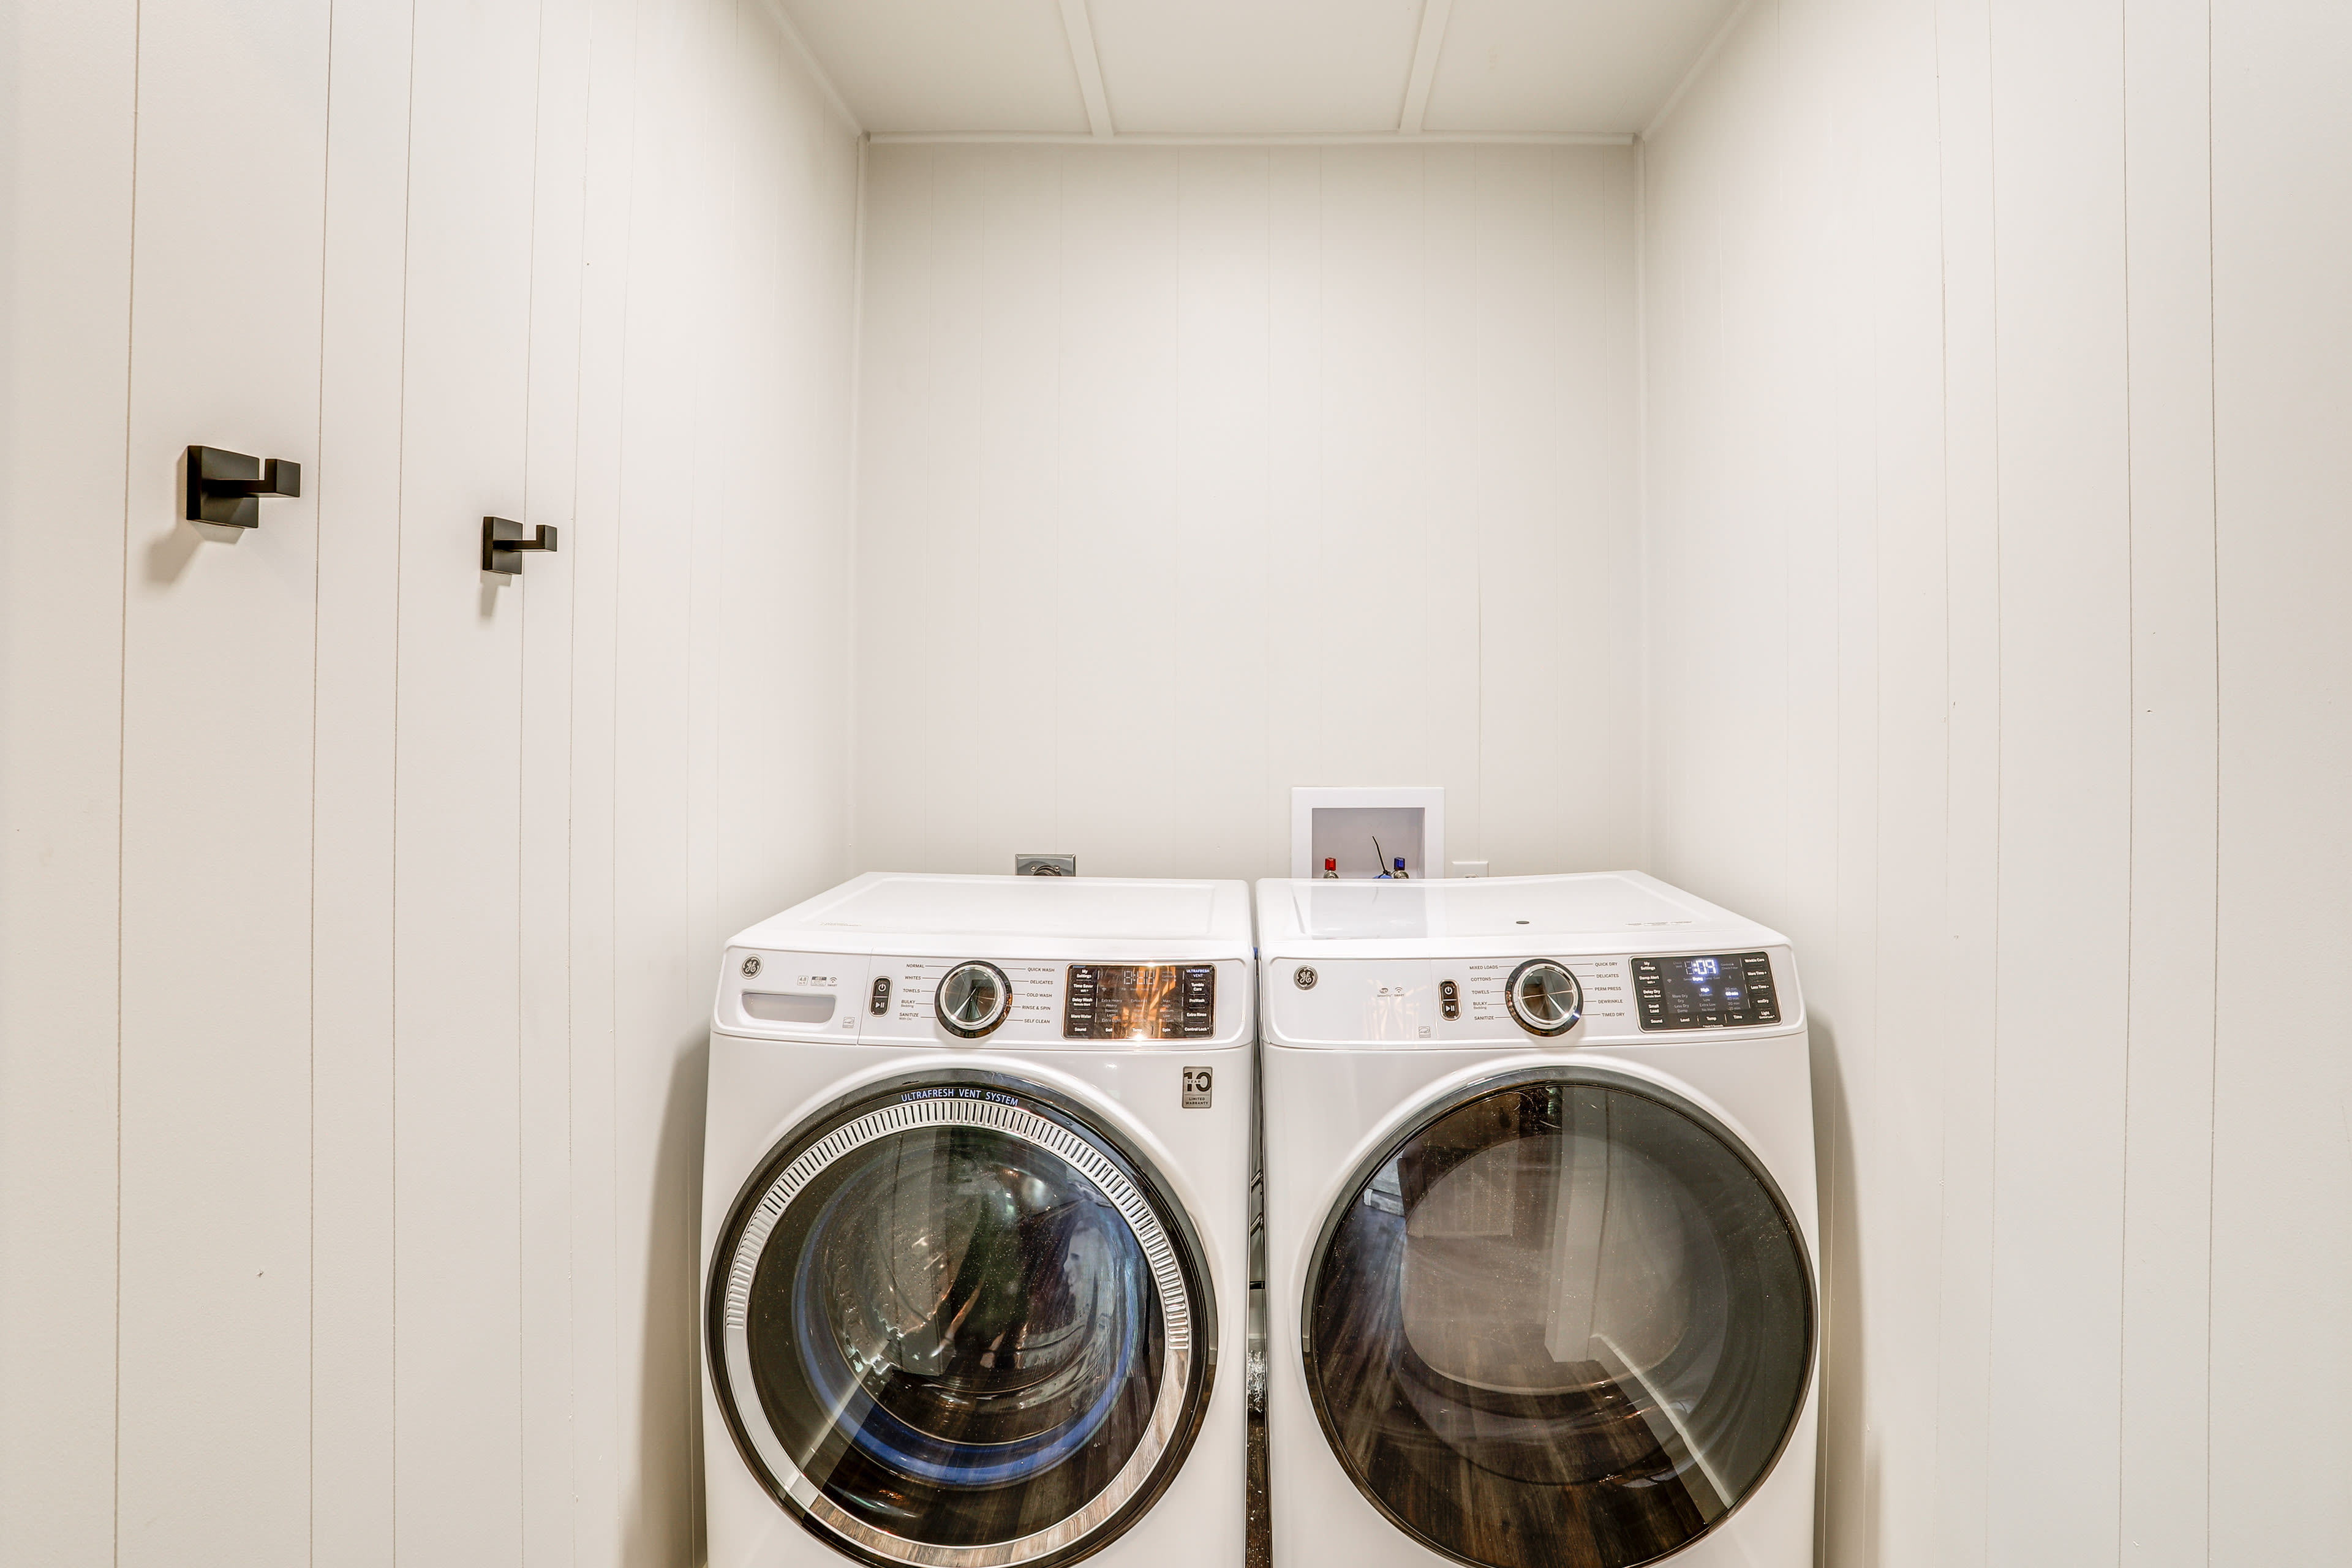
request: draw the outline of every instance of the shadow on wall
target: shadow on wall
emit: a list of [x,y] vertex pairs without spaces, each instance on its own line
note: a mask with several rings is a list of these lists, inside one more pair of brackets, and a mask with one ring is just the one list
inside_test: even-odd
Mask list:
[[629,1494],[622,1513],[623,1563],[649,1565],[699,1563],[706,1558],[700,1504],[698,1265],[703,1116],[709,1065],[709,1035],[699,1030],[677,1040],[655,1153],[647,1243],[646,1295],[637,1420],[639,1449],[626,1473]]
[[[1819,1226],[1820,1341],[1816,1375],[1820,1381],[1816,1524],[1817,1540],[1826,1542],[1858,1524],[1865,1537],[1874,1532],[1877,1468],[1863,1450],[1876,1441],[1857,1417],[1864,1406],[1865,1360],[1863,1275],[1850,1176],[1854,1168],[1854,1135],[1836,1027],[1809,1002],[1807,1009],[1811,1061]],[[1877,1561],[1874,1551],[1865,1550],[1860,1561]]]

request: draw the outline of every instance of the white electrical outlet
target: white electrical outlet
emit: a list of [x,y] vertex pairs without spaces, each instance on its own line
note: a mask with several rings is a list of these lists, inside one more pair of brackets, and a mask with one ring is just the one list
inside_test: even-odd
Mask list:
[[1451,862],[1451,877],[1457,879],[1483,879],[1489,875],[1489,862],[1485,859],[1470,860],[1454,860]]

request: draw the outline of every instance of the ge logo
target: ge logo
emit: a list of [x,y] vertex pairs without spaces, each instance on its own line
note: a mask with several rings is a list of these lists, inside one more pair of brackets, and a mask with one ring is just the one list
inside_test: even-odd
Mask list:
[[1182,1070],[1182,1104],[1185,1109],[1206,1109],[1212,1107],[1213,1068],[1204,1067],[1186,1067]]
[[1318,977],[1316,970],[1309,966],[1302,965],[1294,970],[1294,984],[1301,990],[1313,988],[1318,982]]
[[741,973],[747,977],[755,976],[761,972],[761,961],[757,955],[745,957],[740,967]]

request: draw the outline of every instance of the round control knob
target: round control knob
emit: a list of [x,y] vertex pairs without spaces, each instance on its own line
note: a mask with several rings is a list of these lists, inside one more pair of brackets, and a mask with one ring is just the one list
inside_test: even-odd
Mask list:
[[980,961],[965,961],[951,968],[940,983],[935,996],[935,1012],[940,1025],[950,1033],[963,1038],[978,1038],[990,1033],[1003,1022],[1010,1006],[1011,988],[1005,974],[994,965]]
[[1507,1004],[1511,1016],[1522,1027],[1538,1036],[1551,1037],[1564,1034],[1580,1019],[1581,989],[1574,975],[1562,963],[1548,959],[1536,959],[1521,964],[1513,973],[1507,986]]

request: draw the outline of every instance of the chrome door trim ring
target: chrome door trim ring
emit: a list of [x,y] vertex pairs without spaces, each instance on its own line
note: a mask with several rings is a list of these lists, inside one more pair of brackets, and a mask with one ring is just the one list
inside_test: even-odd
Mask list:
[[1804,1371],[1792,1406],[1794,1412],[1770,1457],[1741,1496],[1706,1526],[1672,1549],[1667,1558],[1687,1551],[1738,1512],[1769,1481],[1792,1441],[1811,1394],[1821,1352],[1820,1282],[1805,1232],[1773,1174],[1743,1138],[1691,1099],[1643,1076],[1602,1061],[1586,1058],[1503,1068],[1466,1082],[1422,1104],[1349,1169],[1320,1226],[1301,1281],[1298,1342],[1302,1373],[1319,1428],[1335,1462],[1370,1505],[1410,1540],[1440,1557],[1475,1568],[1492,1568],[1429,1539],[1371,1489],[1345,1455],[1324,1399],[1312,1330],[1320,1275],[1333,1237],[1373,1174],[1413,1138],[1460,1107],[1498,1091],[1536,1083],[1576,1083],[1640,1095],[1692,1121],[1720,1142],[1762,1186],[1785,1220],[1803,1269],[1806,1290],[1806,1340]]
[[[950,1087],[904,1092],[896,1100],[835,1128],[806,1148],[769,1181],[741,1226],[713,1279],[713,1316],[727,1382],[720,1394],[772,1483],[784,1491],[810,1521],[871,1557],[920,1568],[1013,1568],[1068,1551],[1118,1515],[1146,1487],[1184,1426],[1194,1359],[1192,1304],[1175,1243],[1144,1192],[1085,1137],[1034,1111],[994,1099],[970,1098]],[[747,1331],[749,1290],[765,1246],[794,1198],[824,1170],[861,1146],[920,1128],[952,1125],[982,1127],[1027,1142],[1069,1163],[1104,1191],[1142,1248],[1159,1293],[1164,1336],[1160,1389],[1143,1437],[1112,1481],[1076,1512],[1024,1538],[976,1546],[948,1546],[906,1540],[878,1529],[843,1510],[792,1462],[755,1398],[747,1404],[733,1397],[733,1388],[755,1388]]]
[[[940,978],[934,989],[934,1011],[936,1019],[949,1033],[965,1039],[982,1038],[993,1032],[1009,1018],[1013,995],[1009,976],[995,964],[982,960],[964,960],[953,964]],[[999,991],[999,1003],[993,1014],[984,1022],[977,1026],[967,1026],[950,1017],[944,1000],[944,995],[949,981],[961,971],[973,968],[983,970],[993,976]]]
[[[1555,1037],[1565,1034],[1580,1021],[1583,998],[1581,982],[1563,961],[1548,958],[1535,958],[1525,961],[1515,968],[1506,985],[1506,1008],[1515,1022],[1528,1032],[1541,1037]],[[1542,1026],[1532,1021],[1522,1008],[1518,994],[1521,983],[1529,971],[1541,964],[1558,970],[1567,977],[1575,999],[1564,1020],[1553,1026]]]

